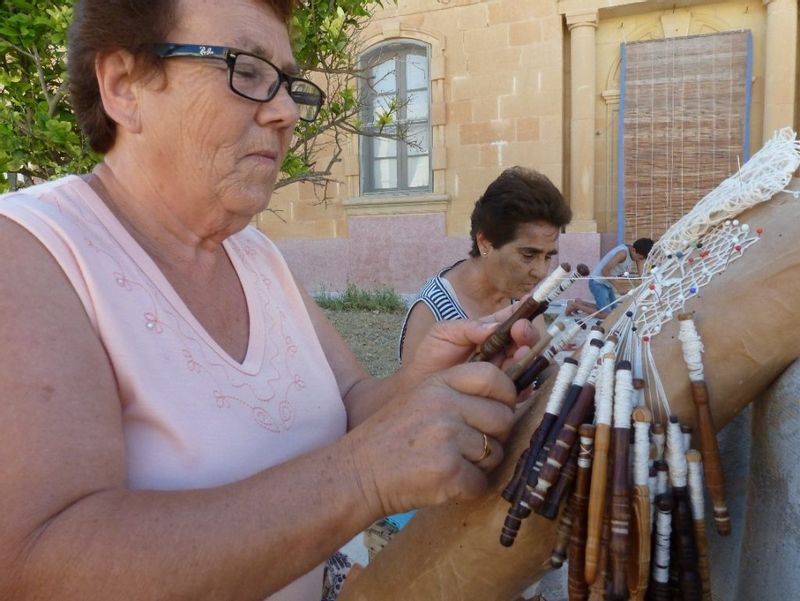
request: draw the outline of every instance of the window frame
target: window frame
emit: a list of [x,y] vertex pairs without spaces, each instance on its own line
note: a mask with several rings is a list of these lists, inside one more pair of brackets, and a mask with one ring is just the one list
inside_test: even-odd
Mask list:
[[[376,141],[382,138],[365,135],[360,136],[360,181],[361,193],[365,195],[390,195],[432,192],[433,185],[431,102],[431,53],[429,44],[416,40],[404,38],[387,41],[374,46],[362,54],[360,60],[361,68],[366,72],[388,60],[395,59],[395,78],[394,97],[398,100],[397,124],[401,127],[409,129],[413,126],[424,125],[428,144],[422,153],[409,155],[410,145],[398,139],[394,163],[396,178],[396,187],[377,188],[375,180],[375,151]],[[423,88],[408,89],[408,80],[406,69],[408,55],[422,57],[426,60],[427,87],[424,89],[427,95],[426,112],[425,118],[409,121],[406,114],[409,95]],[[422,186],[410,186],[408,164],[409,158],[428,156],[427,183]],[[377,95],[368,84],[362,83],[361,95],[364,100],[362,122],[368,124],[372,117],[372,106]],[[362,129],[368,131],[375,128],[366,124]]]

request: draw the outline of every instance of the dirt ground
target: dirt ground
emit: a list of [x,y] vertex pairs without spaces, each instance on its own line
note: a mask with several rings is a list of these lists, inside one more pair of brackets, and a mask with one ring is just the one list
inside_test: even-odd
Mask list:
[[349,344],[357,356],[372,375],[380,377],[392,373],[400,365],[397,356],[400,328],[404,315],[399,314],[376,313],[365,311],[326,311],[326,315]]

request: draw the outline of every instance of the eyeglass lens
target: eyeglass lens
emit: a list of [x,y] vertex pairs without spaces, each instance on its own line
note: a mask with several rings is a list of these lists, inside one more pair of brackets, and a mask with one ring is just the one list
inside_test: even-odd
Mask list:
[[[244,54],[240,54],[236,56],[231,78],[231,85],[235,91],[253,100],[262,101],[270,100],[276,95],[281,82],[281,78],[278,71],[269,63],[256,57]],[[300,80],[296,80],[291,83],[290,94],[297,105],[300,112],[300,118],[306,120],[313,120],[316,116],[322,101],[320,91],[310,83]]]

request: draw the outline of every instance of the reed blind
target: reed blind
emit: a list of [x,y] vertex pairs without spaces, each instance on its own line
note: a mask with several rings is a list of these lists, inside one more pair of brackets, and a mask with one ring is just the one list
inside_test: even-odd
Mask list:
[[743,155],[748,121],[749,77],[748,61],[750,42],[749,32],[741,31],[630,43],[623,46],[624,68],[622,137],[623,169],[621,176],[623,227],[621,232],[625,242],[642,237],[657,238],[710,191],[737,170],[747,157]]

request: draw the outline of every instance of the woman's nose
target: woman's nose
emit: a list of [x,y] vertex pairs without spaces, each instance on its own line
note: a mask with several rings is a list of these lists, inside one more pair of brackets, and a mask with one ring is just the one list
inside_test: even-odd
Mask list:
[[539,280],[543,279],[548,273],[550,269],[551,259],[550,257],[540,257],[533,261],[530,271],[530,274],[535,277]]
[[296,103],[289,93],[285,85],[282,85],[275,97],[268,101],[260,103],[256,117],[257,122],[263,126],[270,124],[293,128],[297,123],[299,119],[299,109]]

